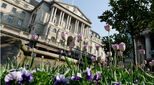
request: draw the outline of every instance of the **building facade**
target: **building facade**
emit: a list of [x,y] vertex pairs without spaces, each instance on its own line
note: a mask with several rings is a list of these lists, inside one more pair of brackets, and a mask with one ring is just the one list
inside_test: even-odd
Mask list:
[[[96,56],[104,56],[105,59],[105,55],[104,50],[105,49],[101,48],[97,51],[96,50],[96,46],[100,46],[101,47],[103,45],[102,42],[100,35],[92,30],[91,29],[91,21],[81,12],[79,8],[73,5],[68,4],[60,2],[61,1],[56,0],[50,1],[52,0],[44,0],[40,2],[38,2],[34,0],[2,0],[0,3],[0,10],[1,8],[0,15],[0,19],[1,25],[8,26],[12,28],[13,29],[17,29],[22,30],[30,34],[36,34],[40,36],[38,37],[46,41],[45,43],[49,43],[47,44],[53,43],[57,43],[65,47],[65,46],[69,47],[76,40],[74,48],[77,49],[80,47],[79,43],[77,40],[77,35],[79,34],[83,34],[84,38],[82,42],[82,45],[87,45],[88,47],[88,53],[93,55]],[[61,34],[63,32],[65,32],[68,36],[65,43],[62,41]]]

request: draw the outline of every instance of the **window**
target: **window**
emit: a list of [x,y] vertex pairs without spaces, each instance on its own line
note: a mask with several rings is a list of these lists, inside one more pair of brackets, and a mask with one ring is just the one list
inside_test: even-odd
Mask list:
[[31,1],[29,0],[23,0],[29,3]]
[[8,22],[11,23],[13,22],[13,16],[9,15],[8,18]]
[[3,3],[1,6],[2,8],[6,8],[7,4]]
[[51,37],[51,41],[55,43],[56,43],[56,41],[55,37]]
[[19,19],[17,24],[20,28],[22,26],[23,20],[21,19]]
[[56,29],[53,29],[53,32],[56,33]]
[[22,12],[21,15],[23,17],[25,17],[25,12]]
[[16,8],[12,8],[12,12],[15,13],[16,13]]
[[2,20],[3,13],[1,12],[0,12],[0,23]]

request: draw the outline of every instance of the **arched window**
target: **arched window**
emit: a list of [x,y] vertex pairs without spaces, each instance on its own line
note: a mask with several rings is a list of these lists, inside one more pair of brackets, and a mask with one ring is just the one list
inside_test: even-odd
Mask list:
[[63,47],[65,44],[66,43],[62,40],[60,40],[60,43]]
[[55,43],[56,43],[56,38],[55,37],[51,37],[51,41]]
[[73,37],[71,36],[69,36],[67,40],[67,46],[74,46],[73,41]]
[[55,29],[53,29],[53,32],[56,33],[58,31]]

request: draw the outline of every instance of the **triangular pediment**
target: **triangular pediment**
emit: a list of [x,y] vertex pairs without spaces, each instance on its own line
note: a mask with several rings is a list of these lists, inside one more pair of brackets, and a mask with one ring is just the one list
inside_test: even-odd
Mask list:
[[57,2],[57,3],[67,9],[72,12],[78,16],[91,23],[91,21],[81,12],[79,8],[73,5],[66,4],[61,2]]

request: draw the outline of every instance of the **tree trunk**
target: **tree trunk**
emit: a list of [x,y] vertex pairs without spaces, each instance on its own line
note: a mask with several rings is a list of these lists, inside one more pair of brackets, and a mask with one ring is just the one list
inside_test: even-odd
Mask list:
[[133,48],[133,59],[134,65],[137,65],[137,61],[136,50],[136,46],[135,37],[132,35],[131,34],[132,40],[133,44],[132,42]]

